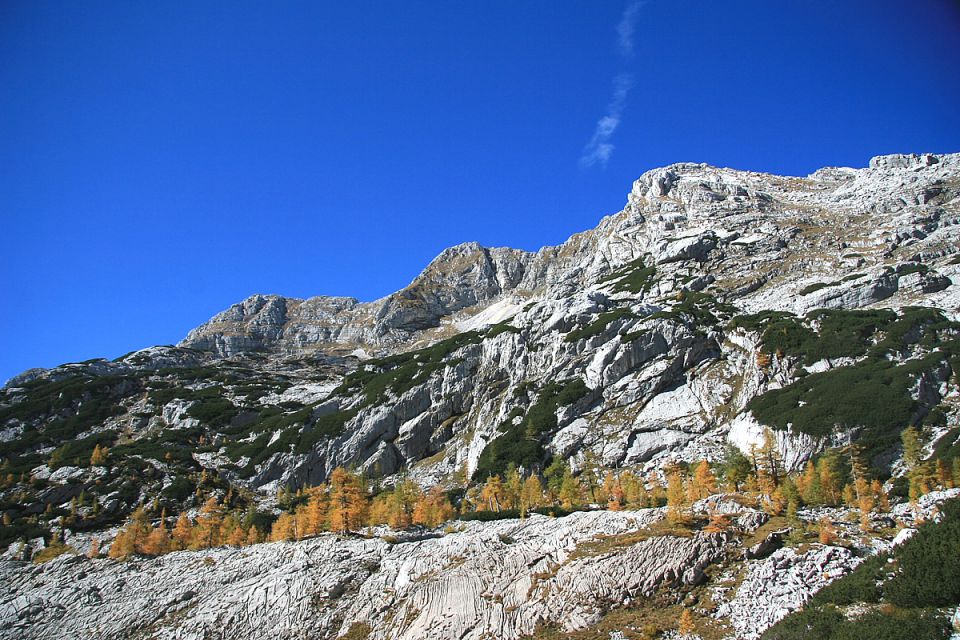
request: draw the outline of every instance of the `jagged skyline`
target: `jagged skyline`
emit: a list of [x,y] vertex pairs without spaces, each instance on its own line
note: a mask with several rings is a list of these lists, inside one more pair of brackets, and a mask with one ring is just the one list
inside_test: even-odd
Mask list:
[[32,366],[50,366],[177,340],[211,314],[255,292],[300,296],[339,294],[374,299],[406,285],[441,249],[466,241],[531,250],[560,242],[620,208],[630,182],[647,169],[683,160],[800,176],[826,164],[863,166],[872,155],[896,152],[950,152],[960,148],[960,129],[951,110],[960,90],[940,80],[956,69],[957,14],[948,3],[813,3],[787,9],[758,2],[700,6],[651,1],[565,4],[401,5],[336,7],[316,5],[271,12],[241,2],[224,13],[212,5],[178,9],[105,3],[92,7],[4,6],[0,79],[12,89],[0,107],[3,208],[7,214],[2,250],[4,314],[0,320],[0,379]]

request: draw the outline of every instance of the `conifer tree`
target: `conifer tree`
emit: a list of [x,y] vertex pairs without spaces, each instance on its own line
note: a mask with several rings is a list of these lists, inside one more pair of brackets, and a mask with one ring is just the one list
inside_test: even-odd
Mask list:
[[874,496],[877,505],[881,513],[888,513],[890,510],[889,498],[885,489],[880,481],[875,479],[871,484],[871,490]]
[[126,525],[117,535],[110,548],[108,555],[112,558],[125,558],[134,553],[141,553],[147,537],[151,529],[149,522],[141,505],[129,517]]
[[388,524],[395,529],[404,529],[410,527],[414,520],[413,514],[417,504],[422,499],[422,491],[417,483],[409,479],[405,479],[397,484],[393,491],[388,496],[387,505]]
[[627,507],[633,509],[639,509],[649,507],[649,497],[642,481],[633,472],[625,471],[620,475],[620,482],[624,495],[624,500]]
[[593,451],[588,449],[584,455],[583,467],[581,473],[581,484],[585,485],[586,490],[590,498],[591,503],[598,503],[597,490],[599,486],[598,461],[597,463],[596,455]]
[[434,528],[451,519],[455,516],[455,511],[446,494],[439,485],[435,485],[419,499],[413,513],[413,522],[430,528]]
[[649,491],[650,501],[650,506],[654,507],[663,506],[666,502],[666,492],[657,474],[653,473],[649,477],[648,483],[650,487]]
[[262,537],[259,530],[255,526],[251,525],[247,531],[246,544],[251,545],[256,544],[262,541]]
[[153,555],[155,556],[164,554],[170,551],[170,535],[166,527],[164,512],[157,525],[151,531],[147,537],[143,547],[143,553],[147,555]]
[[346,471],[340,466],[331,473],[330,483],[330,499],[328,515],[329,530],[343,534],[359,528],[363,522],[367,506],[362,484],[359,477]]
[[776,439],[771,430],[766,428],[762,446],[758,448],[754,446],[751,450],[753,455],[759,492],[771,497],[775,489],[779,486],[783,470],[783,464],[776,443]]
[[108,458],[109,449],[98,444],[94,448],[90,461],[90,466],[105,466]]
[[580,504],[580,485],[576,478],[574,478],[568,466],[564,472],[558,497],[564,509],[572,509]]
[[193,536],[191,548],[200,549],[215,547],[221,543],[220,531],[223,523],[223,510],[217,498],[212,496],[204,503],[197,521]]
[[270,536],[270,542],[287,541],[292,540],[294,536],[294,527],[293,516],[287,512],[282,512],[272,526]]
[[228,545],[237,547],[244,546],[247,542],[247,533],[241,525],[237,524],[231,530],[226,542]]
[[523,479],[515,465],[511,464],[508,468],[503,483],[502,509],[514,509],[519,508],[520,498],[523,486]]
[[501,511],[503,498],[503,486],[501,477],[498,475],[493,475],[488,478],[481,492],[480,497],[486,507],[486,510],[499,512]]
[[823,504],[824,500],[821,482],[820,475],[817,471],[813,462],[808,460],[798,485],[799,490],[804,504],[811,505]]
[[524,482],[521,490],[519,502],[520,517],[525,518],[529,510],[541,506],[543,499],[543,489],[539,478],[535,474],[531,474]]
[[692,499],[697,500],[707,497],[717,492],[717,486],[716,479],[709,463],[705,460],[701,460],[695,470],[693,480],[691,484],[693,494]]
[[820,482],[820,488],[823,498],[823,503],[834,506],[838,505],[842,497],[842,479],[839,471],[839,467],[835,451],[829,451],[820,457],[817,468]]
[[605,475],[603,485],[602,493],[607,502],[607,509],[617,511],[623,509],[625,502],[625,492],[621,484],[620,479],[613,471],[608,471]]
[[175,524],[172,534],[172,548],[176,550],[182,550],[190,547],[193,539],[193,526],[186,512],[181,512]]
[[945,462],[941,459],[936,459],[936,471],[937,481],[941,489],[948,489],[953,488],[953,482],[951,470],[947,466]]
[[836,539],[836,529],[828,518],[824,517],[819,520],[819,525],[818,538],[820,543],[824,545],[832,545]]
[[742,453],[736,446],[728,445],[724,457],[724,477],[729,488],[734,492],[739,492],[742,486],[747,480],[753,470],[753,466],[749,458]]
[[471,511],[481,511],[483,506],[482,491],[479,486],[472,486],[467,489],[461,504],[461,513],[468,513]]
[[308,535],[317,535],[325,530],[326,526],[328,505],[329,505],[328,488],[326,484],[322,484],[317,487],[312,488],[309,492],[309,496],[306,507],[306,523]]
[[710,533],[722,533],[728,530],[731,524],[731,518],[730,514],[726,514],[715,510],[711,510],[709,516],[708,523],[704,529],[705,532]]
[[685,510],[687,505],[686,498],[686,493],[682,476],[678,467],[673,465],[666,471],[667,477],[667,517],[670,522],[674,524],[683,524],[687,522],[687,516]]
[[552,504],[560,501],[559,496],[565,473],[570,467],[564,459],[557,457],[551,463],[544,471],[544,475],[546,487],[546,500]]
[[685,607],[680,616],[678,622],[678,631],[681,636],[685,636],[692,635],[695,631],[694,619],[690,610]]
[[912,425],[901,433],[901,440],[903,448],[903,459],[908,469],[909,487],[909,497],[912,503],[920,497],[930,491],[933,473],[930,468],[930,464],[923,459],[923,452],[924,444],[919,430]]

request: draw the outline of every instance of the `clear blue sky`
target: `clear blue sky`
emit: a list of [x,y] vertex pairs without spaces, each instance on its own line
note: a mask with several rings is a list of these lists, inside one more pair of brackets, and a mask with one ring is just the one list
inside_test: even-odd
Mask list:
[[16,0],[0,3],[0,380],[31,366],[49,366],[174,342],[216,312],[254,293],[351,295],[372,300],[404,286],[443,248],[466,240],[531,249],[558,242],[620,209],[633,179],[649,168],[679,161],[702,161],[731,167],[804,175],[823,165],[864,166],[872,154],[960,150],[960,8],[949,0],[776,1],[652,0],[642,3],[593,0],[422,2],[53,2]]

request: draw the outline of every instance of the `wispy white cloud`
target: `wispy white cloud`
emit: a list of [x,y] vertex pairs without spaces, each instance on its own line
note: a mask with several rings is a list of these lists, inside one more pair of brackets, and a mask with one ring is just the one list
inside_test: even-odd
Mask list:
[[598,164],[605,168],[615,148],[610,140],[620,123],[627,96],[633,84],[633,76],[629,74],[620,74],[614,78],[614,89],[612,98],[607,107],[605,114],[598,121],[591,139],[584,148],[580,161],[581,167],[591,167]]
[[632,0],[626,6],[616,29],[618,36],[618,44],[621,55],[628,57],[632,55],[634,50],[634,44],[633,40],[636,18],[640,9],[644,5],[644,0]]
[[[598,120],[592,136],[584,148],[580,160],[581,167],[606,166],[615,149],[614,145],[611,141],[613,135],[620,123],[628,94],[633,84],[633,78],[631,74],[624,73],[616,76],[613,82],[614,88],[612,97],[603,116]],[[634,32],[638,13],[647,0],[629,0],[616,27],[619,52],[626,59],[634,54]]]

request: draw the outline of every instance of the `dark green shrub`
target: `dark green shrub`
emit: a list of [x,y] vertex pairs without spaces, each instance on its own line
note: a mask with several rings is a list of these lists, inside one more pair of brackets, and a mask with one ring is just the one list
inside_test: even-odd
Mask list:
[[596,320],[585,326],[571,331],[565,337],[565,342],[575,342],[599,335],[605,331],[608,325],[615,321],[627,318],[636,318],[637,316],[628,309],[624,308],[619,308],[599,314]]
[[488,444],[481,454],[473,478],[479,480],[484,480],[491,475],[503,474],[510,465],[530,470],[542,465],[546,460],[546,453],[542,445],[542,439],[556,429],[558,425],[556,415],[558,408],[572,404],[590,392],[581,379],[577,378],[561,383],[550,383],[540,390],[535,403],[518,424],[512,424],[514,413],[499,427],[503,433]]

